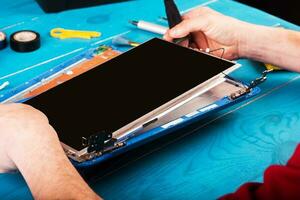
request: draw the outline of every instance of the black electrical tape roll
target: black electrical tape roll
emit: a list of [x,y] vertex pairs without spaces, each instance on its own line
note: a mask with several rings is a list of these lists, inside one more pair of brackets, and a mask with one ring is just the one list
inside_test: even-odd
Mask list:
[[7,46],[7,42],[6,35],[2,32],[0,32],[0,50],[6,48]]
[[24,31],[20,31],[13,33],[10,37],[10,45],[12,50],[19,52],[29,52],[34,51],[40,48],[41,43],[40,38],[40,34],[36,32],[29,30],[22,30]]

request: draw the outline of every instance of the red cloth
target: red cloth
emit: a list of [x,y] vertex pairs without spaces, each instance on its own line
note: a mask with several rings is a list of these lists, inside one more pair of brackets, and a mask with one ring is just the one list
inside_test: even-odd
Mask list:
[[265,171],[264,176],[264,183],[247,183],[243,185],[234,193],[226,195],[219,199],[226,200],[234,200],[241,199],[245,200],[264,199],[284,199],[291,200],[296,199],[300,200],[300,146],[299,144],[293,155],[288,162],[286,166],[279,166],[277,165],[271,166]]

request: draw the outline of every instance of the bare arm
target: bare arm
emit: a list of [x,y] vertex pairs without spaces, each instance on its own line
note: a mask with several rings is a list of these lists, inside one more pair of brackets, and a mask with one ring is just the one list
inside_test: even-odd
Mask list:
[[273,64],[281,67],[285,69],[293,71],[300,72],[300,33],[295,31],[288,30],[280,28],[274,28],[255,25],[248,25],[249,32],[244,39],[240,41],[240,56],[249,58],[267,63]]
[[24,177],[35,199],[89,199],[93,200],[100,199],[89,187],[74,168],[64,153],[59,141],[56,133],[53,128],[49,125],[47,118],[40,112],[28,106],[20,104],[13,104],[9,105],[0,105],[0,172],[6,172],[18,168],[21,173]]
[[224,57],[228,59],[234,59],[244,57],[268,63],[277,65],[285,69],[300,72],[300,33],[295,31],[287,30],[280,28],[274,28],[256,25],[244,22],[221,14],[206,7],[202,7],[194,10],[186,14],[182,23],[167,32],[164,38],[170,41],[176,38],[180,38],[192,33],[194,42],[193,46],[200,49],[211,48],[209,49],[225,48],[225,53]]

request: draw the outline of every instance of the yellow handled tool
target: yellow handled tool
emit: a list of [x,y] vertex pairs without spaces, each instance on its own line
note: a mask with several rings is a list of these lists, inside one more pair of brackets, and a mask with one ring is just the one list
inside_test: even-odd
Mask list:
[[101,33],[100,32],[90,31],[72,30],[65,29],[61,28],[55,28],[50,31],[50,35],[55,38],[64,39],[73,38],[86,39],[90,39],[96,37],[100,37],[101,35]]

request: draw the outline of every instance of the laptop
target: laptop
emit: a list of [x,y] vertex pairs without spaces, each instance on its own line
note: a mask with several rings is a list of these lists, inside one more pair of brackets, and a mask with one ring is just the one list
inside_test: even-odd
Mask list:
[[[56,130],[63,147],[69,157],[73,160],[79,162],[87,161],[126,145],[126,141],[139,135],[163,119],[167,121],[168,116],[195,101],[204,95],[211,97],[213,91],[221,93],[225,96],[231,92],[241,89],[238,83],[227,80],[227,74],[237,69],[240,65],[236,63],[174,44],[160,39],[154,38],[145,43],[122,54],[72,79],[49,90],[25,102],[46,114],[50,123]],[[229,92],[225,89],[229,84],[231,88]]]

